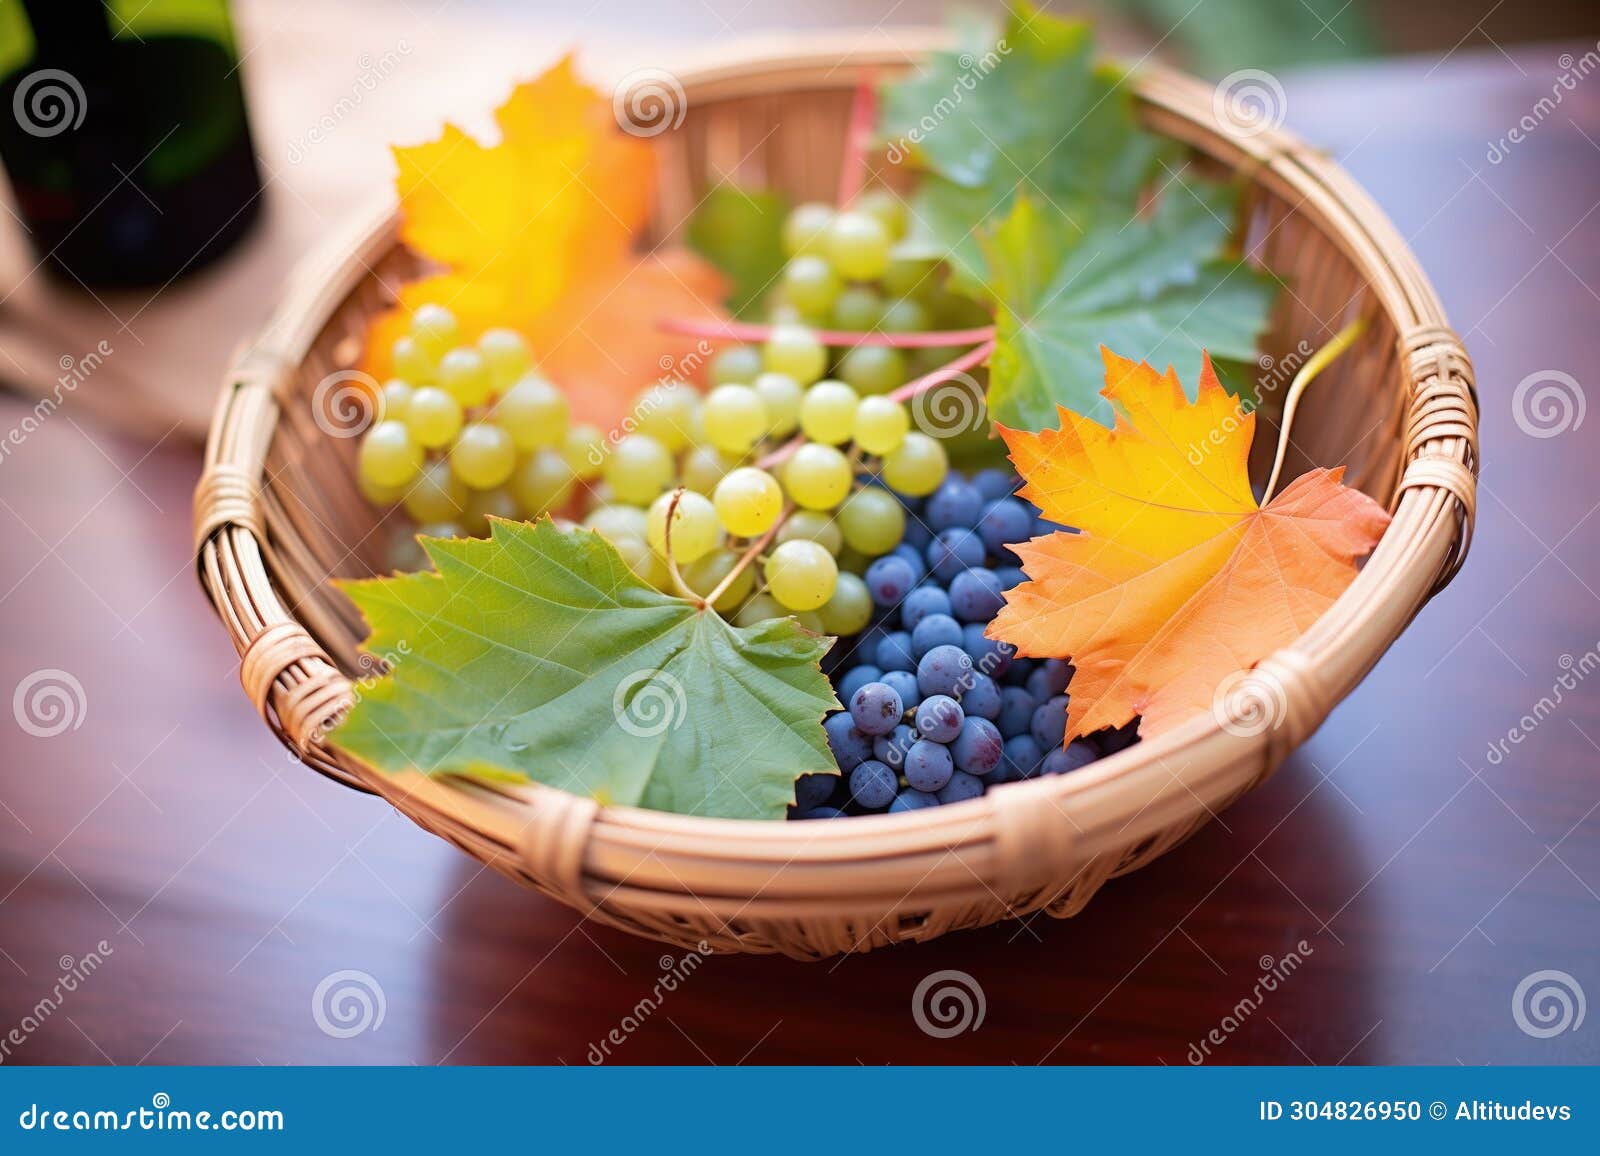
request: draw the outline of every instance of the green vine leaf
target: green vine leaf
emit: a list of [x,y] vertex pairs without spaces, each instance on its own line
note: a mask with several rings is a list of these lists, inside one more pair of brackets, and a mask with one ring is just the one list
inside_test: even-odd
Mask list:
[[782,226],[788,210],[785,200],[773,192],[749,192],[727,184],[714,187],[692,213],[686,228],[688,244],[728,277],[730,284],[727,305],[739,318],[758,314],[762,299],[779,278],[787,259],[781,241]]
[[782,819],[798,773],[835,770],[820,718],[839,704],[818,665],[830,641],[804,631],[789,617],[738,629],[692,602],[660,593],[635,576],[609,542],[590,530],[560,530],[549,518],[532,524],[493,520],[490,539],[423,539],[437,571],[341,583],[370,624],[369,652],[397,655],[390,672],[365,689],[336,734],[339,744],[382,770],[532,780],[614,804],[725,818]]

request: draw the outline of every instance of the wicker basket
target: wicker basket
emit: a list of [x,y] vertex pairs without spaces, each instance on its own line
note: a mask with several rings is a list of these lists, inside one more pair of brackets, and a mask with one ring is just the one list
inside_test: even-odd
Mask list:
[[[939,935],[1044,909],[1061,918],[1078,912],[1108,877],[1136,869],[1171,849],[1268,774],[1315,729],[1462,561],[1475,506],[1476,410],[1471,363],[1397,231],[1339,167],[1279,130],[1241,136],[1216,120],[1210,87],[1154,68],[1136,78],[1140,115],[1148,128],[1184,144],[1199,165],[1245,178],[1248,252],[1288,280],[1264,353],[1281,358],[1303,341],[1318,347],[1355,314],[1367,319],[1365,338],[1320,378],[1297,418],[1288,478],[1310,465],[1349,465],[1348,479],[1395,512],[1391,526],[1353,585],[1301,639],[1262,662],[1255,676],[1283,690],[1281,721],[1258,735],[1228,733],[1207,716],[1071,774],[1006,785],[966,804],[829,823],[727,821],[608,806],[541,786],[489,786],[451,777],[377,773],[324,736],[374,662],[360,653],[364,623],[328,579],[376,572],[403,517],[375,518],[354,484],[354,439],[329,439],[312,418],[312,390],[329,374],[354,363],[367,321],[414,262],[397,244],[393,204],[301,271],[269,328],[227,373],[194,506],[200,578],[241,655],[242,685],[271,727],[314,769],[382,796],[417,823],[499,870],[609,924],[677,944],[813,958]],[[658,235],[696,203],[712,174],[780,188],[795,198],[831,198],[856,83],[906,67],[907,55],[821,43],[682,76],[689,107],[682,127],[657,137],[662,173]],[[936,44],[931,34],[904,42],[913,54]]]

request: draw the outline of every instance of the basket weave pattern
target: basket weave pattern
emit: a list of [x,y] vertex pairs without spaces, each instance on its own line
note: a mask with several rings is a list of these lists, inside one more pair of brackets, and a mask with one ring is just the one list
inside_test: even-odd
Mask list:
[[[1315,348],[1355,315],[1368,322],[1362,341],[1324,373],[1302,402],[1286,477],[1313,465],[1348,465],[1347,481],[1391,507],[1395,520],[1351,587],[1301,639],[1266,659],[1253,674],[1282,698],[1282,718],[1260,734],[1229,734],[1208,716],[1067,775],[1011,784],[962,805],[833,823],[735,822],[606,806],[552,789],[378,772],[340,749],[328,731],[379,665],[358,650],[365,633],[359,614],[328,580],[380,571],[392,535],[408,531],[400,514],[376,520],[355,486],[355,439],[329,438],[312,417],[311,392],[327,375],[354,364],[367,323],[414,262],[398,245],[392,204],[300,272],[269,328],[227,374],[194,503],[199,576],[240,653],[243,688],[271,727],[310,766],[349,785],[380,794],[416,822],[502,872],[610,925],[679,944],[811,958],[933,936],[1045,909],[1062,918],[1078,912],[1108,877],[1136,869],[1174,847],[1266,776],[1313,731],[1463,560],[1475,503],[1477,409],[1471,363],[1403,240],[1339,167],[1282,132],[1236,135],[1214,119],[1210,87],[1153,69],[1136,80],[1140,116],[1149,129],[1185,144],[1200,167],[1245,178],[1246,252],[1287,282],[1264,353],[1280,362],[1304,341]],[[828,199],[836,182],[854,84],[904,66],[904,57],[825,46],[682,77],[690,105],[682,127],[657,139],[662,175],[655,239],[666,238],[718,176],[778,188],[794,199]]]

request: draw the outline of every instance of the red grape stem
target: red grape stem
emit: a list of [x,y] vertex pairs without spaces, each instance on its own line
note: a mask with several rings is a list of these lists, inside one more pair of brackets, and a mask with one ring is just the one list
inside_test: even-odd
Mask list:
[[[871,331],[808,330],[820,343],[830,346],[886,346],[896,348],[914,348],[964,346],[992,340],[996,334],[993,325],[966,329],[904,333]],[[794,327],[707,319],[666,318],[658,324],[663,331],[686,336],[747,342],[763,342],[771,338],[776,329]]]

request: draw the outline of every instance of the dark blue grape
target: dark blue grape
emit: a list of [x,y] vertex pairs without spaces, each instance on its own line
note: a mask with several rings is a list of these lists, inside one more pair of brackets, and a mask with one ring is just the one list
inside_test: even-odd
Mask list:
[[917,517],[907,516],[906,523],[902,541],[902,545],[908,545],[919,551],[923,550],[931,539],[933,531]]
[[923,700],[917,709],[915,716],[915,728],[923,737],[939,743],[948,743],[954,740],[960,732],[965,715],[961,704],[954,699],[944,695],[935,695]]
[[979,471],[971,480],[986,501],[993,501],[1010,495],[1020,481],[1016,476],[1004,470],[996,468],[990,468]]
[[1005,497],[985,505],[976,527],[985,545],[992,554],[1001,557],[1010,557],[1010,552],[1005,548],[1012,544],[1024,541],[1030,537],[1034,521],[1026,507],[1016,499]]
[[1034,668],[1033,660],[1022,658],[1014,658],[1005,673],[1003,680],[1006,685],[1026,686],[1029,679],[1032,675]]
[[973,670],[972,658],[955,645],[943,645],[935,647],[924,655],[917,664],[917,680],[919,689],[923,697],[933,694],[942,694],[958,698],[959,689]]
[[890,813],[908,812],[938,805],[939,800],[937,795],[908,787],[900,791],[888,808]]
[[938,790],[948,782],[954,770],[951,752],[945,745],[926,739],[920,739],[911,746],[905,757],[904,772],[908,784],[916,789],[933,792]]
[[801,810],[807,810],[827,803],[840,781],[840,776],[826,773],[810,773],[799,776],[795,783],[795,796],[796,806]]
[[936,793],[940,804],[952,804],[981,796],[985,792],[984,780],[967,772],[957,770],[953,773],[948,783]]
[[873,656],[878,667],[886,673],[892,671],[898,670],[910,672],[916,670],[917,660],[911,649],[911,637],[906,631],[894,631],[884,636],[877,645]]
[[934,576],[943,583],[947,584],[961,571],[970,567],[983,565],[985,558],[985,547],[976,532],[967,528],[950,528],[939,531],[926,549],[926,558]]
[[1051,750],[1046,756],[1041,766],[1041,774],[1052,775],[1065,773],[1082,768],[1095,761],[1099,756],[1093,745],[1083,739],[1075,739],[1064,747]]
[[955,527],[972,527],[980,516],[983,504],[982,494],[974,485],[958,474],[950,473],[927,500],[925,510],[925,521],[935,532]]
[[1043,752],[1063,745],[1069,699],[1068,695],[1055,695],[1036,708],[1030,723],[1030,733]]
[[1039,704],[1023,687],[1007,686],[1001,689],[1001,708],[994,721],[1002,736],[1006,738],[1030,732],[1032,714]]
[[1004,741],[1004,758],[1008,768],[1007,781],[1015,781],[1033,777],[1037,773],[1043,756],[1040,744],[1030,735],[1019,735]]
[[1027,685],[1030,693],[1042,702],[1065,691],[1071,676],[1072,670],[1070,663],[1059,659],[1049,659],[1038,665],[1029,677]]
[[864,663],[851,669],[840,678],[837,689],[838,697],[846,704],[858,689],[870,682],[879,681],[882,672],[878,667],[869,663]]
[[1137,719],[1123,727],[1096,734],[1094,741],[1103,755],[1111,755],[1139,742]]
[[950,614],[950,600],[945,591],[938,586],[924,585],[912,590],[906,597],[900,607],[901,622],[905,629],[914,631],[919,622],[930,614]]
[[998,716],[1002,703],[1000,688],[988,675],[975,671],[969,677],[960,699],[963,709],[966,714],[993,720]]
[[1000,582],[1002,590],[1009,590],[1028,580],[1022,568],[1016,567],[1000,567],[995,570],[996,576]]
[[1078,532],[1072,528],[1039,516],[1034,521],[1029,537],[1039,537],[1061,532],[1070,533]]
[[969,568],[958,573],[950,580],[948,591],[949,600],[955,617],[966,623],[987,622],[994,617],[1004,603],[1003,589],[999,579],[993,571],[981,568]]
[[836,819],[845,817],[845,812],[830,806],[820,806],[796,812],[792,818],[799,820]]
[[962,647],[973,660],[976,669],[996,679],[1006,674],[1013,665],[1015,650],[1010,644],[985,637],[985,623],[969,623],[962,628]]
[[885,671],[879,680],[894,689],[907,709],[913,709],[920,701],[922,696],[916,675],[909,671],[892,670]]
[[887,807],[898,791],[898,777],[894,770],[883,763],[875,760],[867,760],[858,765],[850,774],[849,784],[852,797],[860,807],[875,810]]
[[901,721],[905,708],[899,695],[892,687],[882,682],[871,682],[859,689],[852,697],[849,704],[849,712],[858,729],[865,735],[875,736],[889,733]]
[[919,582],[926,576],[928,567],[925,557],[925,546],[919,547],[902,541],[887,555],[903,559],[911,567],[915,580]]
[[889,734],[877,737],[873,742],[872,757],[897,771],[903,769],[905,754],[918,739],[916,731],[909,725],[901,723]]
[[837,712],[828,716],[824,721],[825,735],[840,771],[849,771],[872,755],[872,740],[858,730],[848,712]]
[[1003,741],[997,729],[988,719],[969,717],[964,720],[961,732],[951,745],[951,752],[955,763],[962,771],[979,776],[989,775],[1000,763],[1003,755]]
[[919,660],[936,646],[946,645],[959,647],[963,639],[961,626],[953,617],[943,614],[931,614],[924,617],[916,626],[911,635],[911,652]]
[[897,605],[913,587],[918,579],[918,575],[906,559],[891,553],[877,559],[868,566],[864,578],[874,603],[881,607],[891,607]]

